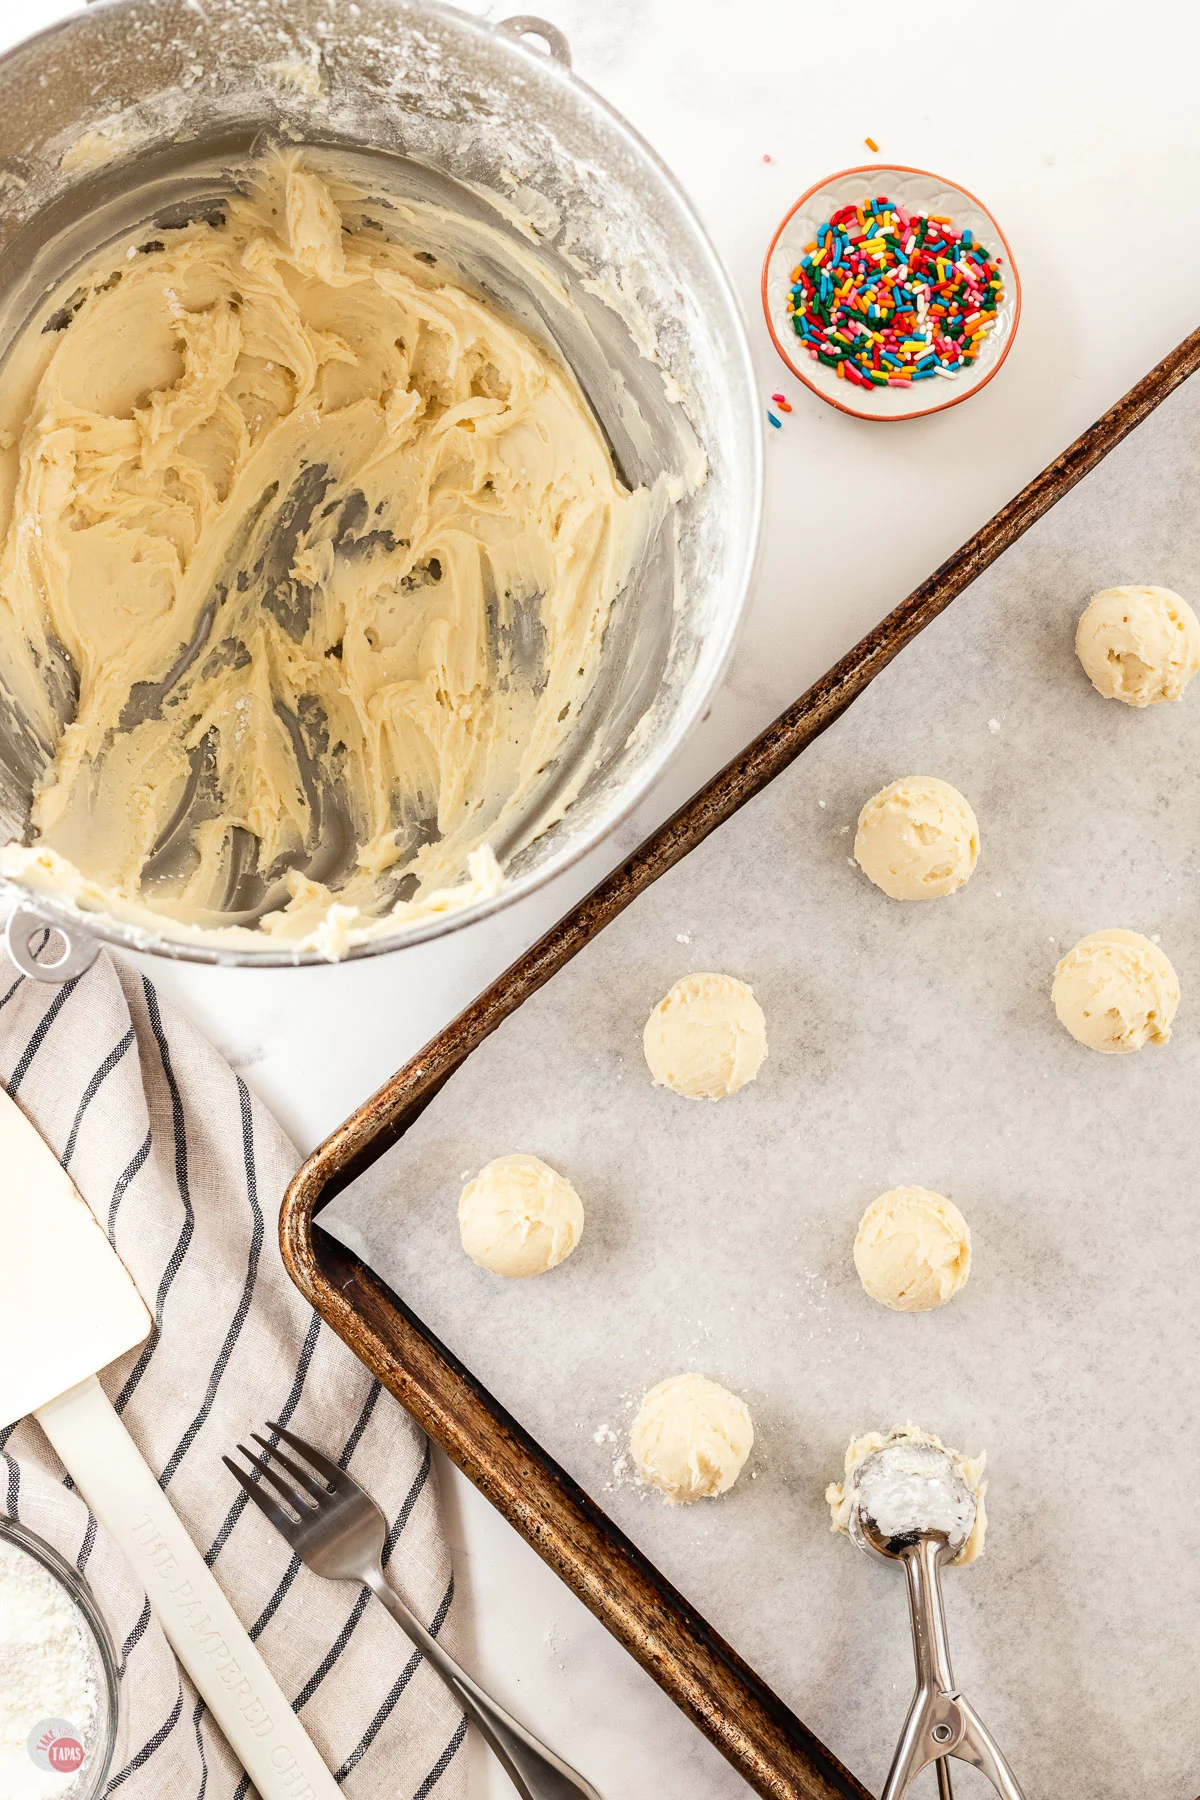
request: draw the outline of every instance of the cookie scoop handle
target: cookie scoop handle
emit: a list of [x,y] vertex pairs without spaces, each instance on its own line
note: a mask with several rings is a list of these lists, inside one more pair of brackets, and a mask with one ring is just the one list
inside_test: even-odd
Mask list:
[[950,1758],[956,1758],[976,1767],[989,1780],[1001,1800],[1025,1800],[1020,1787],[1001,1750],[969,1701],[955,1687],[951,1668],[939,1568],[949,1552],[944,1537],[924,1535],[902,1553],[907,1578],[917,1678],[917,1686],[881,1800],[905,1800],[915,1780],[932,1762],[937,1764],[939,1800],[952,1800]]

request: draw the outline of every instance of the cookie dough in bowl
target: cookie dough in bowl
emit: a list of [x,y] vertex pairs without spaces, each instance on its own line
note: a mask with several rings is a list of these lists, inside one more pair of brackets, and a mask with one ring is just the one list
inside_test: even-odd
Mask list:
[[727,1389],[695,1372],[665,1379],[645,1395],[631,1431],[631,1450],[639,1475],[673,1504],[715,1497],[730,1490],[741,1472],[755,1440],[752,1423],[746,1404]]
[[458,1211],[462,1248],[481,1267],[508,1278],[521,1278],[546,1272],[561,1263],[575,1249],[584,1228],[584,1206],[570,1182],[535,1155],[512,1154],[491,1161],[462,1190]]
[[506,32],[425,1],[357,0],[353,13],[312,0],[209,0],[163,25],[159,0],[113,0],[24,45],[0,70],[0,163],[29,171],[0,225],[0,837],[4,879],[48,917],[114,944],[216,962],[277,964],[370,953],[442,934],[534,890],[605,836],[654,781],[710,698],[731,650],[757,540],[763,466],[748,349],[728,281],[694,213],[669,174],[595,95]]
[[979,853],[979,827],[972,807],[956,788],[937,777],[911,776],[891,783],[868,800],[860,813],[854,847],[854,858],[868,878],[892,899],[917,900],[945,896],[963,885],[970,877]]
[[1056,966],[1051,995],[1058,1019],[1078,1042],[1105,1054],[1133,1053],[1147,1043],[1166,1044],[1180,999],[1179,979],[1163,951],[1147,937],[1129,930],[1112,928],[1094,933],[1080,940]]
[[678,980],[650,1014],[643,1032],[643,1050],[654,1082],[686,1098],[714,1100],[727,1097],[755,1079],[768,1052],[764,1014],[749,986],[731,976],[703,971]]
[[927,1312],[946,1303],[964,1286],[971,1269],[971,1241],[968,1225],[954,1202],[921,1187],[903,1187],[883,1193],[863,1214],[854,1246],[854,1262],[864,1288],[871,1298],[896,1311]]
[[1076,632],[1076,651],[1084,670],[1099,693],[1138,708],[1181,698],[1185,688],[1200,667],[1200,621],[1188,603],[1170,589],[1152,586],[1123,586],[1097,592],[1081,616]]
[[[569,737],[595,683],[609,613],[658,514],[680,496],[670,485],[626,491],[581,391],[550,351],[405,245],[348,222],[330,183],[294,152],[262,163],[247,196],[96,280],[69,325],[32,359],[7,526],[0,548],[0,631],[8,680],[52,752],[31,804],[32,846],[6,853],[6,872],[56,871],[74,891],[201,929],[258,909],[264,931],[294,938],[372,916],[380,902],[439,904],[465,873],[477,892],[499,885],[495,855]],[[79,686],[71,720],[60,730],[46,673],[71,669]]]

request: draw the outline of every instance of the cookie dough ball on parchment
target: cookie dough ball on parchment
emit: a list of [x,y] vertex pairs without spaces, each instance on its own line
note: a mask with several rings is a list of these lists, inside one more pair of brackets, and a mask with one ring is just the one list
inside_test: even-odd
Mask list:
[[970,1231],[959,1209],[947,1198],[920,1187],[905,1187],[887,1191],[871,1204],[863,1215],[854,1247],[854,1262],[868,1296],[895,1311],[922,1312],[941,1306],[956,1294],[968,1278],[971,1262]]
[[643,1032],[643,1052],[655,1083],[685,1097],[714,1100],[731,1095],[755,1078],[767,1054],[765,1017],[749,986],[731,976],[700,972],[678,980],[650,1014]]
[[1169,959],[1155,943],[1138,933],[1121,929],[1107,929],[1086,936],[1057,964],[1051,997],[1059,1020],[1080,1043],[1104,1053],[1130,1053],[1149,1042],[1166,1043],[1180,999],[1179,981]]
[[694,1372],[665,1379],[645,1395],[631,1431],[630,1448],[639,1474],[674,1504],[720,1495],[733,1486],[753,1446],[754,1436],[750,1413],[741,1399],[722,1386]]
[[524,1277],[545,1272],[563,1261],[575,1247],[584,1228],[584,1208],[571,1183],[534,1155],[512,1154],[491,1161],[463,1188],[458,1210],[462,1248],[480,1267],[507,1277]]
[[972,874],[979,852],[979,829],[975,814],[965,797],[949,783],[934,777],[912,776],[893,782],[869,799],[860,812],[854,848],[855,860],[872,882],[893,899],[912,900],[944,896],[962,886]]
[[1200,667],[1200,622],[1188,603],[1170,589],[1151,586],[1121,586],[1096,593],[1081,616],[1076,632],[1076,652],[1085,671],[1100,694],[1136,707],[1180,699],[1186,686]]

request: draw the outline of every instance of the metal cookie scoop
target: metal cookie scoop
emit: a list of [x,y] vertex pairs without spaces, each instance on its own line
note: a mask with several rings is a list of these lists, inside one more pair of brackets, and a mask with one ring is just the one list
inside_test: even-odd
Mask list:
[[855,1474],[849,1533],[859,1547],[883,1558],[902,1561],[906,1571],[918,1684],[881,1800],[904,1800],[920,1772],[936,1761],[940,1800],[953,1800],[949,1762],[953,1756],[980,1769],[1004,1800],[1023,1800],[1022,1792],[1003,1754],[969,1702],[955,1687],[951,1667],[940,1578],[941,1564],[964,1548],[975,1522],[977,1498],[944,1450],[928,1445],[898,1441],[867,1455]]

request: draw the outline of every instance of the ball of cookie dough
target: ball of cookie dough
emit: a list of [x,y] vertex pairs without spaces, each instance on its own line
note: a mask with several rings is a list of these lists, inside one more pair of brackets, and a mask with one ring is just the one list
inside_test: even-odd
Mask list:
[[974,812],[965,797],[949,783],[933,777],[911,776],[891,783],[869,799],[860,812],[854,848],[855,860],[871,881],[893,899],[912,900],[944,896],[962,886],[972,874],[979,852],[979,828]]
[[584,1228],[584,1211],[580,1198],[569,1182],[535,1155],[512,1154],[491,1161],[463,1188],[457,1212],[463,1249],[479,1266],[506,1277],[524,1277],[545,1272],[562,1262],[574,1249]]
[[735,1482],[755,1441],[750,1415],[743,1401],[724,1387],[694,1372],[666,1379],[646,1393],[631,1431],[631,1450],[639,1474],[674,1504],[725,1493]]
[[700,972],[678,980],[650,1014],[643,1032],[644,1055],[655,1083],[685,1097],[714,1100],[731,1095],[755,1078],[767,1054],[765,1015],[748,985],[730,976]]
[[966,1283],[971,1267],[970,1231],[959,1209],[947,1198],[920,1187],[905,1187],[887,1191],[871,1204],[863,1215],[854,1247],[854,1262],[868,1296],[895,1311],[922,1312],[944,1305]]
[[1081,616],[1076,632],[1076,652],[1085,671],[1100,694],[1136,707],[1180,699],[1185,687],[1200,667],[1200,621],[1186,601],[1169,589],[1149,586],[1121,586],[1096,593]]
[[1166,1043],[1181,995],[1177,975],[1163,951],[1141,933],[1109,928],[1084,937],[1056,966],[1051,996],[1059,1020],[1081,1044],[1105,1053],[1127,1053],[1138,1050],[1147,1042]]

